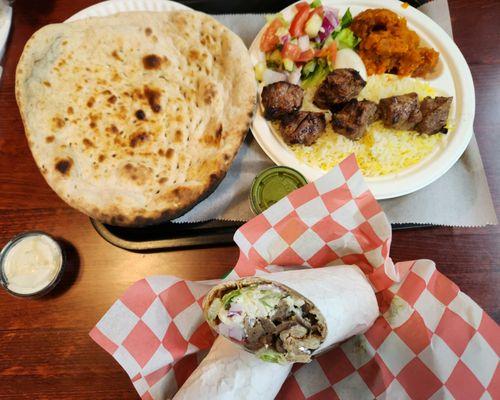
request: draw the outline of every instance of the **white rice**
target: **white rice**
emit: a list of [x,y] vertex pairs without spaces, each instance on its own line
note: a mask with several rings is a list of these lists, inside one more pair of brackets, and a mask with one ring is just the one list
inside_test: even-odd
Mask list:
[[[441,134],[429,135],[421,135],[416,132],[391,129],[385,128],[379,120],[368,127],[366,135],[360,141],[354,141],[334,132],[329,121],[325,132],[313,146],[295,145],[290,147],[298,159],[309,165],[326,171],[331,169],[351,153],[355,153],[359,165],[364,175],[370,177],[381,176],[401,171],[420,162],[432,153],[438,146],[446,144],[446,135]],[[437,95],[436,91],[424,80],[409,77],[401,78],[395,75],[386,74],[370,76],[358,99],[366,99],[377,102],[382,98],[415,92],[419,95],[420,101],[426,96],[433,97]],[[304,104],[304,110],[317,110],[311,101],[316,88],[310,88],[306,93]]]

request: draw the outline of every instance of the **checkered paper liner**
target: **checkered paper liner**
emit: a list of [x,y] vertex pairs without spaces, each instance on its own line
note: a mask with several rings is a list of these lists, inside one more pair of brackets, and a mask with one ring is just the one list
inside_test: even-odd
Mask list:
[[[319,267],[338,264],[355,264],[367,275],[377,293],[381,315],[366,333],[350,339],[333,349],[318,356],[310,364],[296,364],[278,395],[278,399],[500,399],[500,373],[498,365],[500,348],[500,330],[493,320],[452,282],[439,272],[432,261],[422,260],[394,264],[389,257],[391,228],[383,212],[365,184],[354,157],[350,156],[322,178],[297,190],[240,228],[234,238],[240,249],[240,259],[227,279],[264,274],[287,268]],[[108,311],[90,333],[91,337],[117,360],[128,374],[142,399],[164,399],[172,396],[197,366],[215,339],[214,334],[203,319],[201,305],[204,295],[217,281],[193,282],[169,276],[154,276],[136,282]]]

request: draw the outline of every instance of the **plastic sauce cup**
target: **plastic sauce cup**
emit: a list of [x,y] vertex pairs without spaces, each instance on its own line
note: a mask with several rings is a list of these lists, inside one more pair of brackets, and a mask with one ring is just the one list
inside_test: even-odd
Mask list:
[[257,215],[261,213],[274,204],[292,192],[308,183],[305,177],[300,173],[294,169],[282,166],[276,166],[265,169],[257,175],[253,181],[250,192],[250,203],[252,211]]
[[8,292],[16,296],[23,297],[40,297],[47,293],[55,287],[60,280],[64,271],[65,261],[64,253],[59,243],[46,233],[39,231],[33,231],[31,232],[26,232],[16,236],[6,244],[0,253],[0,283]]

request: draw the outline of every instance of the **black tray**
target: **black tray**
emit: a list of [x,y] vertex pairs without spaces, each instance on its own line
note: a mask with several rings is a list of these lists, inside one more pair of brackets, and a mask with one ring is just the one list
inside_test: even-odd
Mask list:
[[163,224],[141,228],[128,228],[112,226],[104,224],[95,220],[91,219],[91,223],[96,230],[105,240],[118,247],[128,250],[140,252],[149,252],[171,250],[183,248],[187,248],[213,246],[220,246],[233,244],[233,236],[236,230],[243,224],[242,222],[210,221],[199,223],[174,223],[168,222]]
[[[187,248],[193,248],[234,245],[233,236],[236,230],[243,224],[242,222],[220,221],[215,220],[199,223],[166,223],[159,225],[141,228],[126,228],[107,225],[92,219],[91,220],[92,225],[101,236],[110,243],[118,247],[128,250],[138,252],[155,252]],[[393,224],[391,229],[396,230],[426,227],[430,225],[408,224]]]

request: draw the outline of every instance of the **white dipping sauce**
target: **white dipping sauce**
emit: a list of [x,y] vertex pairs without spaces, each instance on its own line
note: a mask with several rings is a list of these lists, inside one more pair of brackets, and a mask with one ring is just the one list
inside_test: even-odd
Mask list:
[[60,248],[54,240],[47,236],[40,234],[31,236],[27,236],[18,240],[8,251],[4,258],[3,265],[3,272],[7,282],[7,288],[11,291],[20,294],[32,294],[41,291],[52,283],[61,269],[62,265],[62,253]]

